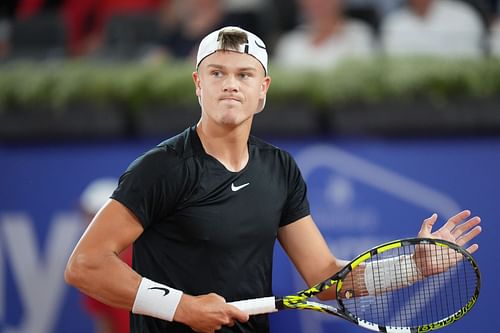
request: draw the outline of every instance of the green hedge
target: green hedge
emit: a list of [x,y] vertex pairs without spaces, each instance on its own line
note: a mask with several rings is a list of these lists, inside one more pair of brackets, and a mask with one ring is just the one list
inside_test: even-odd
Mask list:
[[[326,107],[355,102],[377,102],[388,99],[404,101],[425,98],[442,102],[451,101],[457,97],[488,98],[500,96],[500,59],[470,60],[450,60],[421,58],[405,59],[385,59],[366,61],[347,61],[333,70],[316,73],[281,69],[276,66],[271,66],[272,85],[267,97],[270,102],[292,103],[297,100],[304,101],[319,107]],[[0,109],[4,110],[13,105],[34,106],[42,104],[58,109],[76,102],[95,103],[119,103],[128,105],[132,109],[140,109],[144,106],[160,103],[176,103],[197,104],[191,77],[192,65],[184,63],[173,63],[161,65],[147,65],[136,63],[100,63],[78,62],[32,63],[19,62],[0,65]]]

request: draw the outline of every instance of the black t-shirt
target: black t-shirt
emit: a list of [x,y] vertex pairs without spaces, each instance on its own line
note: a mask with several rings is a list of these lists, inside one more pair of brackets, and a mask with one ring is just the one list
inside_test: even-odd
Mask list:
[[[119,186],[111,197],[123,204],[135,214],[145,230],[133,245],[133,268],[142,276],[175,288],[192,295],[199,295],[214,292],[231,301],[272,295],[272,269],[273,249],[279,227],[289,224],[309,214],[309,206],[306,194],[306,185],[295,162],[289,154],[252,136],[248,140],[249,161],[245,168],[238,172],[229,172],[218,160],[205,153],[194,126],[162,143],[134,161],[120,179]],[[131,315],[131,332],[192,332],[186,326],[140,315]],[[248,323],[238,324],[231,328],[223,328],[222,332],[268,332],[268,316],[252,316]]]

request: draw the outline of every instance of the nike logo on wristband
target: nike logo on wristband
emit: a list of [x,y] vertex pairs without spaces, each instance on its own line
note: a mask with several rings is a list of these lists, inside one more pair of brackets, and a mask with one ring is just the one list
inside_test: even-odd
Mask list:
[[164,295],[162,296],[165,296],[169,294],[170,290],[166,288],[158,287],[152,287],[148,289],[151,290],[160,290],[164,291]]
[[249,185],[251,183],[247,183],[237,186],[235,186],[233,182],[231,185],[231,190],[234,192],[236,192]]

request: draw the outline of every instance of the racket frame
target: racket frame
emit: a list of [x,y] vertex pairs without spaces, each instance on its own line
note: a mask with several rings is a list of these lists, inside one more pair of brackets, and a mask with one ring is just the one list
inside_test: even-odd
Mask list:
[[[456,244],[442,239],[428,238],[406,238],[392,241],[382,244],[362,253],[345,266],[338,272],[329,278],[307,289],[301,291],[294,295],[285,296],[280,298],[276,298],[276,310],[295,309],[312,310],[335,315],[361,326],[374,331],[385,332],[426,332],[447,326],[458,320],[471,310],[478,298],[480,289],[480,273],[478,265],[470,253]],[[353,270],[362,263],[366,261],[374,256],[398,247],[421,244],[432,244],[453,249],[461,254],[471,265],[477,278],[477,283],[473,293],[469,302],[462,307],[457,311],[449,316],[438,321],[430,324],[407,328],[399,327],[398,328],[382,326],[369,322],[360,318],[346,310],[342,300],[339,296],[343,283],[343,279]],[[333,287],[336,288],[336,298],[339,308],[324,304],[312,301],[308,301],[308,299]]]
[[[411,333],[422,332],[426,332],[447,326],[453,323],[461,318],[472,309],[478,298],[480,289],[480,273],[478,265],[470,253],[458,245],[448,241],[440,239],[428,238],[407,238],[389,242],[382,244],[362,253],[345,266],[338,272],[327,279],[309,288],[303,290],[295,294],[281,297],[277,297],[273,296],[234,302],[229,303],[235,306],[251,315],[267,313],[288,309],[292,309],[311,310],[326,313],[340,317],[353,323],[373,331],[386,332],[406,332]],[[341,297],[339,297],[343,282],[347,275],[357,267],[371,258],[384,252],[397,248],[411,245],[415,246],[422,244],[432,244],[452,249],[462,254],[465,259],[470,263],[476,276],[476,285],[472,295],[469,301],[457,311],[449,316],[436,322],[414,327],[399,327],[383,326],[364,320],[349,312],[346,308]],[[335,288],[338,307],[307,300],[310,298],[331,288]]]

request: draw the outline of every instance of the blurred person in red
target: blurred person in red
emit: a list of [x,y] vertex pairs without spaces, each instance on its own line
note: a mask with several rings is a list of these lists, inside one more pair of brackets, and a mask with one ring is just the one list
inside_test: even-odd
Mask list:
[[45,11],[57,11],[66,0],[18,0],[16,1],[12,1],[16,3],[16,20],[23,20],[28,19]]
[[153,12],[159,9],[160,5],[166,5],[170,0],[65,0],[63,11],[66,24],[68,28],[68,45],[71,56],[82,56],[91,55],[101,48],[105,35],[105,27],[109,20],[115,15],[132,15],[143,12]]
[[[94,324],[94,329],[96,333],[129,333],[129,311],[108,306],[82,293],[83,297],[83,304],[86,310],[90,315]],[[113,192],[117,185],[117,180],[113,178],[97,178],[88,184],[82,193],[80,199],[80,208],[83,214],[86,224],[90,223],[95,215],[108,199]],[[132,248],[130,247],[120,254],[120,258],[131,267],[132,257]]]
[[55,12],[60,14],[66,28],[68,53],[72,56],[84,56],[93,54],[101,47],[104,40],[104,34],[106,25],[111,17],[118,15],[128,14],[132,15],[136,13],[151,11],[152,12],[157,10],[161,3],[167,3],[169,0],[6,0],[15,4],[15,20],[25,20],[45,12]]

